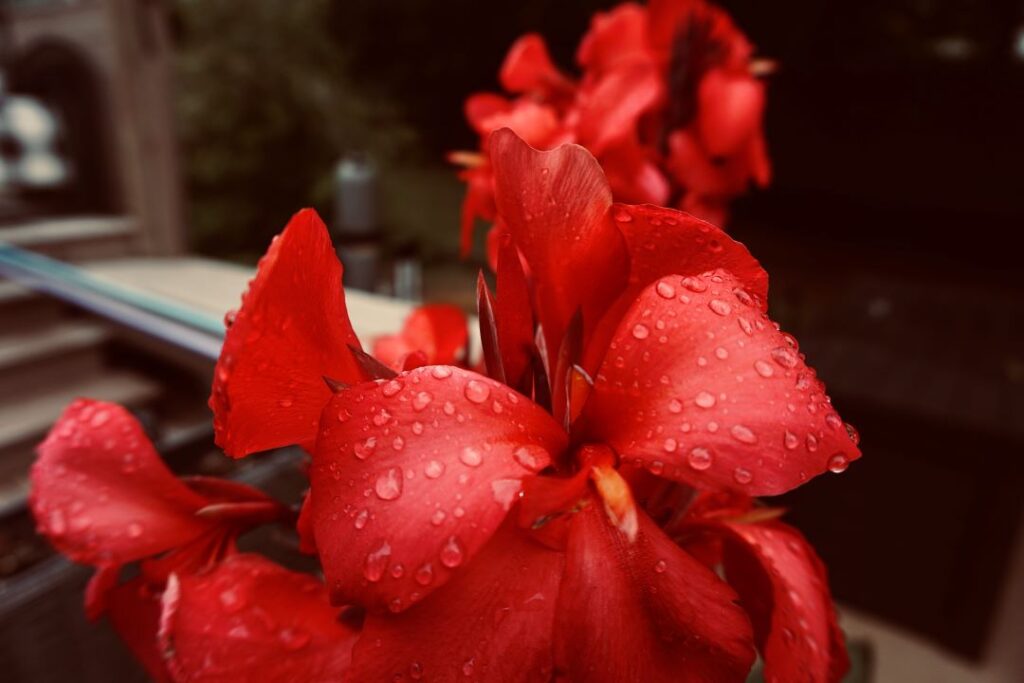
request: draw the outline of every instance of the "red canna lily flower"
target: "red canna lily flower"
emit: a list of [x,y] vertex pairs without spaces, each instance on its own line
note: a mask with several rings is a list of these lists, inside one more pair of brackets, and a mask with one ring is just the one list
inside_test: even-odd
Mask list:
[[[230,481],[200,477],[178,479],[171,474],[144,435],[139,423],[119,405],[80,399],[69,406],[39,448],[39,457],[33,467],[30,505],[41,532],[67,557],[98,569],[86,591],[86,614],[93,620],[107,613],[114,628],[156,681],[233,681],[247,671],[265,681],[334,680],[347,669],[353,631],[337,623],[323,587],[311,578],[288,571],[260,557],[237,553],[236,536],[257,525],[289,518],[288,510],[256,489]],[[138,577],[119,584],[122,566],[139,562]],[[283,657],[308,646],[309,655],[297,660]],[[245,611],[258,595],[260,614]],[[215,621],[212,604],[222,605],[221,620]]]
[[[618,204],[592,154],[574,144],[537,152],[508,129],[491,136],[496,216],[506,228],[497,250],[497,296],[480,283],[481,335],[488,376],[445,364],[382,372],[358,361],[362,352],[341,333],[322,334],[322,325],[350,331],[337,290],[339,269],[323,225],[308,211],[294,217],[260,268],[227,339],[214,390],[231,401],[213,400],[219,443],[239,457],[267,444],[314,442],[310,492],[299,525],[319,556],[333,600],[367,607],[366,623],[353,652],[351,678],[358,681],[390,678],[610,681],[743,680],[759,646],[773,676],[797,670],[806,680],[836,680],[846,666],[820,564],[794,531],[750,515],[750,507],[715,516],[693,491],[728,492],[739,497],[780,494],[827,470],[840,471],[861,454],[793,341],[766,317],[767,276],[745,248],[711,225],[675,210]],[[233,373],[299,356],[289,372]],[[282,349],[278,321],[290,314],[288,357],[269,359]],[[648,494],[660,485],[679,503],[666,510]],[[814,613],[795,629],[794,599]],[[259,408],[294,414],[256,422]],[[701,560],[730,566],[725,582]],[[760,575],[775,566],[788,572],[785,580]],[[732,553],[706,548],[709,535]],[[319,380],[349,370],[328,388]]]
[[[765,101],[764,83],[757,77],[771,70],[769,62],[752,60],[753,48],[724,11],[704,0],[652,0],[647,8],[632,2],[595,14],[575,56],[583,76],[575,83],[552,64],[542,37],[531,33],[514,42],[499,73],[503,88],[519,96],[514,101],[488,92],[471,95],[466,104],[467,119],[480,136],[484,151],[489,133],[509,126],[533,147],[550,150],[569,141],[583,145],[599,159],[617,201],[674,205],[718,225],[725,225],[729,200],[743,193],[752,181],[761,186],[768,184],[771,172],[761,125]],[[495,222],[494,179],[485,154],[454,153],[450,160],[466,167],[460,176],[468,183],[462,217],[462,253],[469,253],[476,218]]]

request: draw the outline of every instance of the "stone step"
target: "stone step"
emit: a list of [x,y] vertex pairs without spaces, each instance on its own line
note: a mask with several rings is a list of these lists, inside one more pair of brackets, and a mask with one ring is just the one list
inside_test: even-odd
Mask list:
[[134,374],[122,371],[108,371],[103,374],[51,388],[44,392],[22,396],[4,395],[0,401],[0,492],[0,515],[12,505],[20,505],[27,490],[27,472],[34,458],[34,449],[70,402],[79,396],[114,402],[129,407],[140,407],[152,401],[159,394],[159,386],[154,382]]
[[0,332],[0,396],[16,396],[27,391],[35,393],[42,388],[75,382],[97,374],[102,368],[101,346],[109,336],[108,328],[96,322],[67,320],[39,329]]

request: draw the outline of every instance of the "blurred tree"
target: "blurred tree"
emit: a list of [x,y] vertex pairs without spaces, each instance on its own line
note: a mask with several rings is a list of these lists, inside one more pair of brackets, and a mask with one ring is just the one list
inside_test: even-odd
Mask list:
[[190,246],[203,254],[253,260],[297,208],[313,205],[330,221],[331,177],[333,165],[345,150],[367,151],[383,163],[414,153],[414,136],[387,99],[371,95],[353,83],[351,54],[327,32],[328,0],[285,2],[274,0],[179,0],[176,7],[179,41],[177,69],[178,113],[189,204]]

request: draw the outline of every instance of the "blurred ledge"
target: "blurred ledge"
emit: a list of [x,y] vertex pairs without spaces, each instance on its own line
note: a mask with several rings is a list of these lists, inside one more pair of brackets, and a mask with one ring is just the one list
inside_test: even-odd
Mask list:
[[65,260],[80,260],[98,258],[109,258],[127,254],[138,233],[138,223],[136,219],[124,216],[76,216],[64,218],[37,219],[23,222],[0,224],[0,243],[6,243]]
[[[206,314],[221,317],[229,310],[237,309],[250,280],[255,274],[255,269],[215,260],[196,257],[175,257],[171,258],[129,258],[95,261],[82,266],[86,273],[106,283],[144,296],[161,298]],[[409,303],[383,296],[350,289],[345,294],[349,316],[356,332],[364,344],[369,344],[375,336],[397,332],[413,306]]]

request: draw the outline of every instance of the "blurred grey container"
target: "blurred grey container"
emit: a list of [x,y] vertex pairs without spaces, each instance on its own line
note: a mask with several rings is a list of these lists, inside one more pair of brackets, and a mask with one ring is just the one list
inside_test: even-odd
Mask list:
[[334,182],[334,210],[333,231],[339,257],[344,265],[344,286],[369,291],[376,289],[381,253],[376,212],[377,168],[365,154],[350,154],[342,158],[335,167]]

